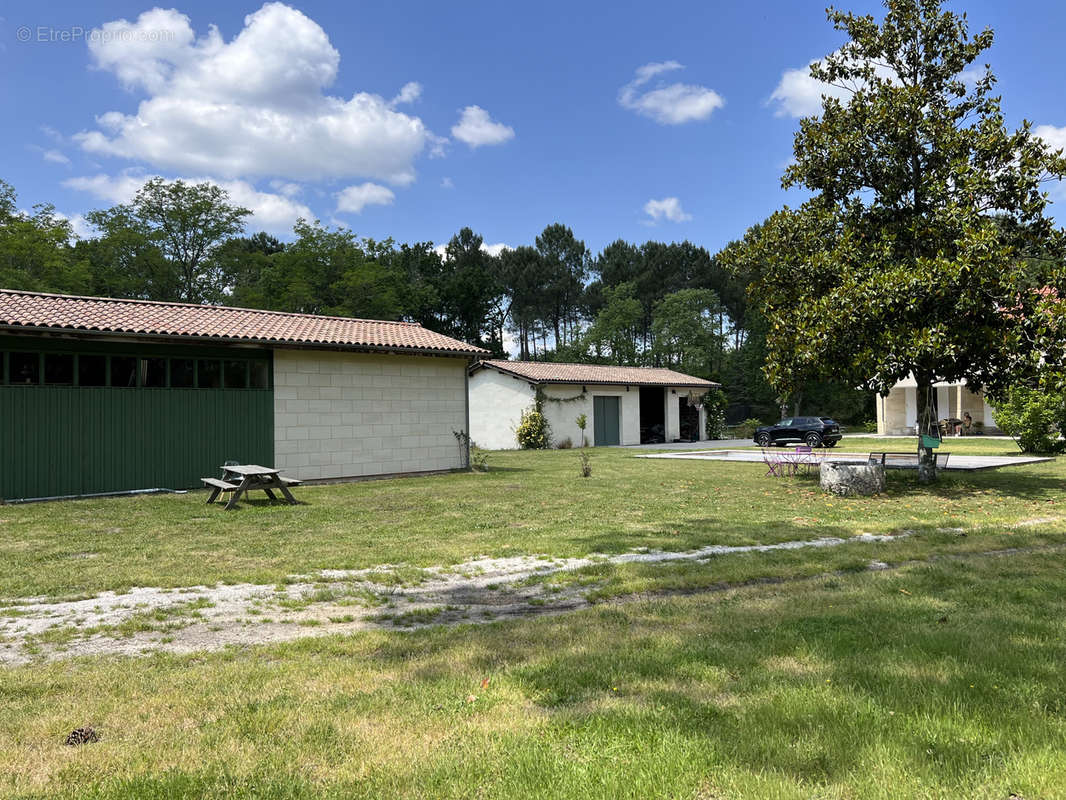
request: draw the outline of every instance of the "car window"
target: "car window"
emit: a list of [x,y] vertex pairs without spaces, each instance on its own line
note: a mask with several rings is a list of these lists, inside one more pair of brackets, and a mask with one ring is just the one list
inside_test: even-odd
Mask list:
[[792,425],[792,419],[782,419],[778,424],[778,426],[783,427],[788,427]]

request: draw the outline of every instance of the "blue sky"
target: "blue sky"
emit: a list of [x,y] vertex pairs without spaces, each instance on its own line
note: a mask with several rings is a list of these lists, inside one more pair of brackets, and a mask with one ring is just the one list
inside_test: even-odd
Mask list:
[[[5,4],[0,22],[0,97],[5,108],[0,176],[16,187],[21,207],[48,201],[82,226],[79,214],[126,199],[148,175],[217,180],[257,213],[248,230],[266,228],[283,237],[297,215],[307,214],[375,238],[443,242],[462,226],[471,226],[491,244],[524,245],[552,221],[568,224],[595,252],[614,239],[690,240],[715,251],[788,200],[778,183],[800,115],[818,94],[804,77],[805,64],[838,48],[843,38],[826,23],[823,0],[776,0],[760,3],[389,2],[211,3],[196,1],[172,7],[129,2]],[[989,54],[1011,125],[1029,118],[1057,146],[1066,144],[1063,38],[1066,4],[986,2],[952,3],[953,10],[967,12],[973,29],[991,25],[998,39]],[[857,1],[844,7],[880,14],[880,3]]]

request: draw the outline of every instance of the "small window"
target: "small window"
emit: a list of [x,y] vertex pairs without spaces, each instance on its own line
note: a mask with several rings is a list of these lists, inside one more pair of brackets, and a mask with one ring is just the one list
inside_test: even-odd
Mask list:
[[258,360],[250,363],[250,383],[249,388],[258,389],[269,389],[269,362]]
[[98,355],[78,355],[78,382],[80,386],[91,387],[102,387],[107,385],[106,356]]
[[193,359],[172,359],[170,363],[170,386],[173,388],[193,388],[195,375],[195,363]]
[[40,363],[39,354],[33,353],[14,352],[9,354],[9,383],[14,384],[38,384],[40,380]]
[[44,354],[44,383],[55,385],[73,385],[74,379],[74,356],[69,354]]
[[166,384],[166,359],[162,358],[142,358],[140,361],[140,386],[150,388],[165,388]]
[[222,383],[221,378],[221,362],[213,360],[198,360],[198,388],[221,388]]
[[243,360],[232,360],[224,362],[224,374],[225,388],[230,389],[243,389],[247,388],[248,382],[248,362]]
[[793,424],[793,420],[790,418],[781,420],[778,424],[779,427],[791,427]]
[[137,386],[137,361],[136,357],[111,356],[111,387],[129,388]]

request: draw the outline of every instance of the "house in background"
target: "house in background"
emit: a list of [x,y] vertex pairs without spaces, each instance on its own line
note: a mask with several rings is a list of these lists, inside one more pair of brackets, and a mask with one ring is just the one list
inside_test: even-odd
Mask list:
[[0,290],[0,498],[15,499],[89,494],[148,488],[199,487],[201,476],[216,476],[226,460],[275,466],[299,480],[328,480],[373,475],[441,471],[464,466],[454,431],[467,431],[467,368],[471,360],[487,351],[409,323],[363,320],[212,306],[82,297]]
[[[884,435],[914,435],[917,431],[918,418],[917,385],[912,376],[894,385],[886,397],[876,396],[877,433]],[[934,419],[963,419],[968,412],[974,423],[982,425],[985,432],[996,432],[993,410],[982,393],[973,393],[964,382],[950,383],[942,382],[934,384]]]
[[694,441],[705,440],[706,413],[700,400],[707,391],[721,385],[667,369],[542,362],[483,360],[470,367],[469,387],[471,440],[485,449],[513,449],[518,446],[515,432],[523,412],[533,407],[540,396],[542,411],[550,425],[554,445],[568,438],[575,447],[582,445],[582,433],[575,421],[583,413],[587,419],[585,435],[587,445],[632,445],[655,442]]

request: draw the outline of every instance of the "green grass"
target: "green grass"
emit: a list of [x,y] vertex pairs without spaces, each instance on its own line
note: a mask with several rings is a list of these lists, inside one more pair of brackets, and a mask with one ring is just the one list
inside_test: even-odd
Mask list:
[[[490,472],[299,488],[300,506],[291,507],[255,501],[231,512],[204,504],[205,493],[0,506],[0,600],[32,595],[73,596],[140,586],[171,587],[246,581],[277,585],[314,570],[367,568],[385,564],[409,564],[393,574],[398,584],[418,581],[421,567],[452,564],[478,557],[545,553],[557,557],[623,552],[636,547],[681,550],[712,544],[737,545],[910,529],[1009,525],[1029,518],[1060,517],[1066,466],[1056,463],[978,473],[947,473],[934,487],[918,487],[912,474],[891,473],[887,494],[862,500],[843,500],[822,495],[814,478],[772,479],[759,464],[635,459],[633,450],[597,449],[592,452],[592,478],[580,479],[578,455],[572,451],[491,453]],[[953,452],[1012,452],[1013,442],[974,438],[949,443]],[[885,440],[846,439],[846,448],[885,448]]]
[[[1060,510],[1066,471],[1059,463],[945,477],[935,487],[918,487],[910,474],[893,474],[882,497],[843,500],[822,495],[814,478],[766,479],[761,464],[648,461],[621,450],[596,450],[591,479],[580,479],[574,452],[490,454],[491,473],[300,489],[300,507],[249,505],[234,514],[202,506],[202,494],[0,507],[0,598],[31,594],[78,595],[137,584],[188,586],[220,580],[253,580],[285,587],[313,569],[409,564],[389,572],[397,586],[418,584],[424,567],[488,555],[544,553],[557,557],[644,547],[672,549],[910,531],[888,543],[853,542],[836,548],[727,554],[701,561],[657,565],[596,563],[585,569],[534,578],[553,593],[579,588],[595,601],[586,611],[490,624],[339,635],[181,656],[91,657],[0,670],[0,797],[411,798],[891,798],[1066,798],[1066,522]],[[207,600],[193,599],[133,617],[129,625],[163,632],[197,618]],[[391,627],[443,620],[452,606],[383,613]],[[382,602],[321,584],[292,603]],[[99,744],[64,747],[66,733],[88,723],[102,733]],[[972,452],[1009,452],[1001,441],[963,442]],[[76,629],[64,626],[38,645],[61,645]],[[337,614],[328,623],[351,623],[352,615]],[[850,440],[859,450],[885,446]],[[874,559],[892,568],[872,572]]]
[[[158,656],[55,663],[0,673],[0,795],[15,797],[497,798],[955,798],[1066,797],[1066,676],[1066,572],[1061,551],[1035,555],[984,557],[687,596],[662,596],[560,616],[500,624],[305,640],[285,645],[184,657]],[[103,741],[75,749],[62,746],[64,734],[82,723],[96,726]]]

